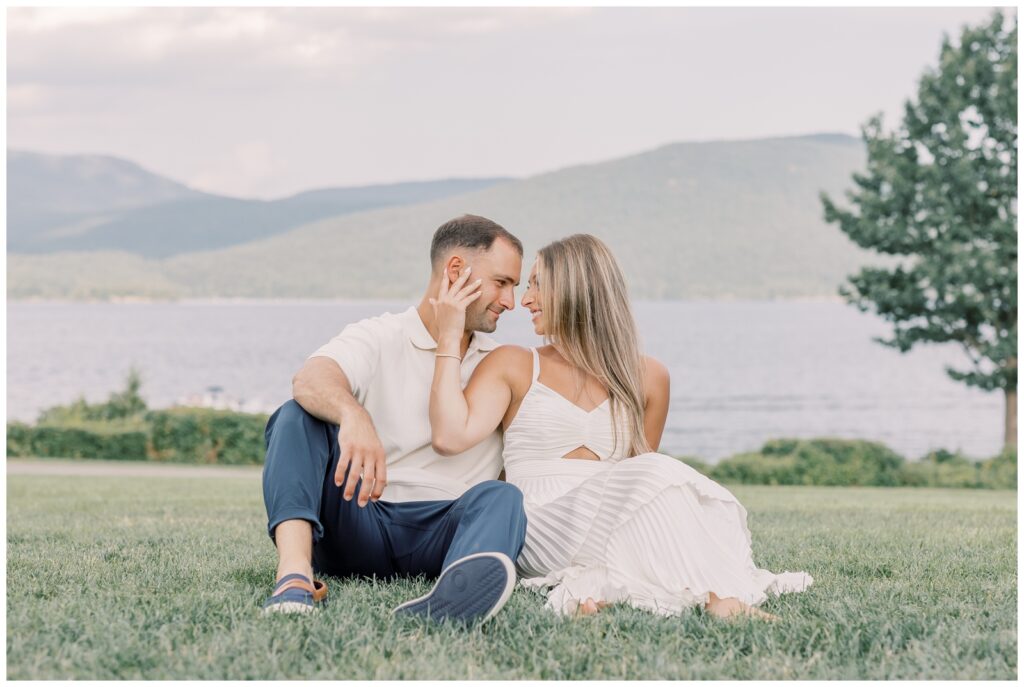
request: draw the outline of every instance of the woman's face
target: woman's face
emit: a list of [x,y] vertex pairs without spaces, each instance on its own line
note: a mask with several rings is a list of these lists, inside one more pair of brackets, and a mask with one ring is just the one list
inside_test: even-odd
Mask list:
[[535,333],[542,336],[545,332],[544,327],[543,313],[541,309],[541,305],[538,278],[538,259],[534,262],[528,279],[527,288],[522,298],[521,303],[526,309],[530,311]]

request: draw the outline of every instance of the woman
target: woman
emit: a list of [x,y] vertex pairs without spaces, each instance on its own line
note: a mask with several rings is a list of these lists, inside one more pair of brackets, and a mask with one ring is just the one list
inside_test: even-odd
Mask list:
[[507,480],[521,489],[528,521],[525,546],[517,562],[526,586],[549,587],[548,606],[561,613],[592,613],[610,603],[622,602],[669,616],[701,603],[713,616],[749,615],[776,618],[755,608],[771,593],[801,591],[813,582],[805,573],[774,574],[753,564],[745,510],[728,490],[674,458],[656,453],[666,420],[669,397],[669,375],[663,364],[641,354],[623,275],[608,248],[594,236],[573,235],[540,250],[521,303],[531,311],[535,330],[550,343],[532,351],[511,345],[497,348],[477,367],[464,393],[460,385],[458,357],[467,306],[479,296],[480,280],[467,285],[467,271],[453,284],[443,283],[434,305],[439,333],[430,408],[434,449],[445,455],[459,453],[481,441],[500,424],[505,432],[504,458]]

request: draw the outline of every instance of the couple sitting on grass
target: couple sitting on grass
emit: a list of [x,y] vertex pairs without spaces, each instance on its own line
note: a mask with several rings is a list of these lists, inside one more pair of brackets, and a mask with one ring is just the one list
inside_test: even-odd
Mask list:
[[754,565],[745,509],[728,490],[676,459],[657,453],[669,406],[669,375],[663,364],[642,354],[623,276],[607,246],[590,235],[574,235],[539,250],[521,304],[531,312],[534,328],[549,344],[533,349],[499,345],[488,337],[502,312],[512,309],[522,267],[521,241],[489,219],[467,215],[443,224],[434,235],[431,248],[432,277],[418,307],[353,323],[312,355],[293,379],[293,398],[269,418],[263,485],[269,532],[278,550],[277,583],[264,612],[308,612],[326,597],[327,587],[313,575],[383,577],[424,575],[438,580],[428,594],[400,605],[395,612],[441,620],[482,621],[494,616],[510,597],[518,573],[526,586],[547,589],[547,605],[560,614],[592,614],[608,604],[623,603],[668,616],[701,604],[712,616],[750,615],[775,618],[756,608],[771,593],[802,591],[813,581],[806,573],[775,574]]

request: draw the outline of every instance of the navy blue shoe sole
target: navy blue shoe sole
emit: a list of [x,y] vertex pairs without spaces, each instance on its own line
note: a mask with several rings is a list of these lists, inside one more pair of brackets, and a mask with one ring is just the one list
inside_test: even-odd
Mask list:
[[450,620],[470,623],[478,620],[482,622],[494,616],[504,605],[510,597],[516,581],[515,566],[506,555],[499,553],[479,553],[459,559],[446,568],[428,594],[400,605],[392,612],[401,615],[415,615],[439,622]]

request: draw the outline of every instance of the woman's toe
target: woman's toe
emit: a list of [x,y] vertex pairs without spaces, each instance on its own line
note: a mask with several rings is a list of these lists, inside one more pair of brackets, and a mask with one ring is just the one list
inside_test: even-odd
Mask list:
[[597,613],[599,609],[595,601],[591,598],[588,598],[579,605],[579,614],[589,616]]

